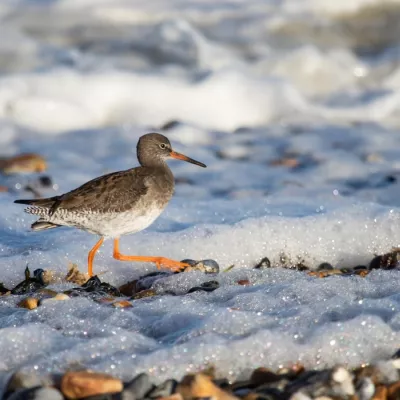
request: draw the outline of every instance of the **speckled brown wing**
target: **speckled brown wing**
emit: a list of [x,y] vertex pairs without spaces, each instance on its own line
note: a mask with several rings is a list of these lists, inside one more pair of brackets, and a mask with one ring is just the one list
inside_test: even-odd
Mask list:
[[54,213],[59,208],[72,212],[80,210],[87,210],[105,212],[122,212],[128,210],[138,201],[141,196],[145,195],[148,189],[146,182],[148,175],[143,167],[112,173],[95,179],[86,183],[78,188],[59,197],[51,208],[50,213]]
[[71,191],[60,196],[45,199],[25,200],[16,200],[21,204],[28,204],[34,207],[44,208],[49,210],[48,215],[53,215],[57,210],[62,209],[71,212],[77,212],[85,210],[98,211],[103,212],[107,211],[111,212],[115,211],[120,212],[130,209],[139,199],[139,198],[147,193],[148,187],[145,181],[152,175],[148,168],[142,167],[132,169],[108,174],[94,179]]

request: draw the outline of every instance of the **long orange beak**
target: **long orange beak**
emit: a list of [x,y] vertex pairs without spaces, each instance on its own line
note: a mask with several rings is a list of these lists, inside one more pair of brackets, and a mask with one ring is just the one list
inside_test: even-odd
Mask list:
[[200,162],[190,158],[180,153],[173,151],[171,151],[170,156],[173,158],[186,161],[193,164],[206,168],[206,165]]

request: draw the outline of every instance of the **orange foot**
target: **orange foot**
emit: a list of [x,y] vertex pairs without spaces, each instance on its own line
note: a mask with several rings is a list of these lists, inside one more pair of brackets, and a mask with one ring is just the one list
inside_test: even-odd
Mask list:
[[161,265],[175,272],[178,272],[190,266],[189,264],[183,263],[170,259],[164,257],[144,256],[130,256],[124,255],[119,252],[119,239],[114,239],[114,246],[113,257],[121,261],[146,262],[151,262],[155,263],[158,269],[161,269]]
[[160,268],[161,270],[162,266],[163,266],[175,272],[177,272],[181,271],[190,266],[189,264],[184,263],[176,261],[163,257],[154,257],[154,262],[159,270]]

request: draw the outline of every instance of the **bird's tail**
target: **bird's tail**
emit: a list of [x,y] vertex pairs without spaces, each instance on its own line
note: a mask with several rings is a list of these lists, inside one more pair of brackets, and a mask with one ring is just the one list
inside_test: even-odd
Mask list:
[[38,207],[48,208],[52,207],[52,206],[58,198],[58,196],[55,197],[42,199],[23,199],[15,200],[14,203],[21,204],[32,205]]
[[57,195],[56,197],[41,199],[25,199],[15,200],[13,203],[30,205],[32,207],[27,207],[24,211],[29,214],[37,215],[42,217],[46,216],[51,215],[51,211],[56,203],[59,197]]

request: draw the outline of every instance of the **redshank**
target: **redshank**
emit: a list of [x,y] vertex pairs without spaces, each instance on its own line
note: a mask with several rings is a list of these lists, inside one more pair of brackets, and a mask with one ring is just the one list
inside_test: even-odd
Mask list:
[[169,139],[162,135],[157,133],[149,133],[140,138],[137,145],[137,157],[141,166],[126,170],[112,173],[96,178],[69,192],[62,195],[43,199],[16,200],[15,203],[31,205],[24,211],[40,217],[31,226],[34,232],[64,226],[75,227],[100,236],[100,238],[88,254],[88,275],[93,277],[93,262],[95,254],[102,244],[105,238],[114,238],[113,258],[123,261],[152,262],[159,268],[163,266],[175,271],[185,268],[186,264],[163,257],[151,256],[129,256],[121,254],[119,250],[119,236],[141,231],[149,226],[162,212],[167,205],[173,194],[174,188],[174,177],[165,160],[169,158],[183,160],[202,167],[206,165],[177,152],[173,151]]

